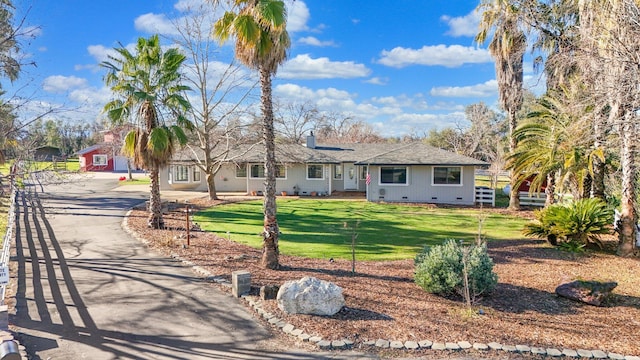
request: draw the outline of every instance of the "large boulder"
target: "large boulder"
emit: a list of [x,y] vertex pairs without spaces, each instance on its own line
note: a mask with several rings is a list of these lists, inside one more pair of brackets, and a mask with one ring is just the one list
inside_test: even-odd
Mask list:
[[563,284],[557,287],[555,291],[557,295],[573,300],[596,306],[602,306],[608,297],[610,297],[613,289],[618,286],[616,282],[581,281],[580,281],[572,281],[574,282]]
[[305,277],[296,281],[289,281],[280,287],[277,296],[278,307],[283,311],[290,314],[304,314],[323,315],[330,316],[336,314],[344,306],[345,302],[342,293],[342,288],[332,283],[312,277]]

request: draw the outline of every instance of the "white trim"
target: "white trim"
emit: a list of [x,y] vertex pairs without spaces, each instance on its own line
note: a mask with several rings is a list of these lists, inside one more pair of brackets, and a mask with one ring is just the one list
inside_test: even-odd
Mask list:
[[244,163],[245,175],[246,176],[242,177],[237,176],[237,171],[243,167],[239,166],[234,166],[234,175],[235,179],[245,179],[249,177],[248,175],[249,175],[248,163]]
[[[325,180],[325,166],[322,164],[318,164],[312,163],[310,164],[306,164],[305,170],[306,170],[305,174],[306,180],[312,181],[321,180],[319,181]],[[318,178],[310,178],[309,175],[309,166],[320,166],[322,170],[322,177]]]
[[[331,179],[336,180],[343,180],[344,176],[344,171],[343,164],[332,164],[330,169],[332,174],[332,175]],[[340,168],[340,177],[338,178],[335,177],[337,173],[335,171],[336,168]]]
[[[191,166],[187,165],[172,165],[170,168],[171,173],[172,171],[173,178],[172,182],[175,183],[180,183],[184,184],[191,183],[190,175],[191,171],[190,170]],[[177,176],[178,172],[177,171],[178,167],[182,167],[186,168],[186,173],[187,179],[185,180],[179,180]]]
[[[249,166],[247,177],[249,179],[263,179],[267,178],[265,173],[265,177],[253,177],[251,173],[251,167],[255,165],[262,166],[264,169],[264,164],[262,163],[250,163]],[[280,166],[284,168],[285,176],[283,177],[277,177],[276,175],[276,179],[285,180],[287,179],[288,174],[288,170],[286,166],[284,165],[276,164],[276,167]],[[265,171],[266,173],[266,168]]]
[[[464,167],[462,166],[432,166],[431,169],[431,185],[433,186],[450,187],[460,187],[464,186],[464,180],[463,182],[464,176]],[[460,184],[435,184],[434,180],[435,176],[435,168],[460,168]]]
[[[409,186],[410,170],[410,166],[379,166],[378,169],[378,186]],[[406,174],[405,183],[382,183],[382,176],[381,174],[382,168],[405,168]]]
[[[107,166],[108,164],[108,155],[104,154],[93,154],[92,159],[92,165],[95,166]],[[96,160],[98,158],[104,158],[104,163],[97,163]]]

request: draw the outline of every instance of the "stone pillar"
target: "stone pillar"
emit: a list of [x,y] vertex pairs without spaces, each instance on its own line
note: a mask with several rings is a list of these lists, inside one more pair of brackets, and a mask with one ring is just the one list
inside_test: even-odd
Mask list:
[[232,272],[232,292],[233,296],[238,297],[242,295],[250,293],[251,283],[251,276],[249,272],[245,270],[240,270]]

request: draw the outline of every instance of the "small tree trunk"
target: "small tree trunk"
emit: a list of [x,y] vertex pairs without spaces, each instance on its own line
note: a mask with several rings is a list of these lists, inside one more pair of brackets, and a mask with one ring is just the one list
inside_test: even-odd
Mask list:
[[149,212],[148,227],[155,229],[160,229],[164,228],[164,223],[162,213],[162,206],[160,194],[159,183],[159,171],[155,165],[154,167],[150,172],[150,193],[149,208]]
[[553,204],[554,204],[555,200],[554,195],[555,197],[555,178],[554,174],[547,174],[547,186],[545,190],[545,196],[546,194],[545,203],[545,207],[547,207]]
[[265,148],[265,167],[266,177],[264,185],[264,220],[263,241],[262,266],[269,269],[279,269],[279,249],[278,245],[279,229],[277,218],[276,195],[275,196],[276,183],[275,135],[273,121],[273,113],[271,89],[271,74],[262,67],[260,70],[261,92],[262,90],[261,99],[263,118],[263,136]]
[[131,161],[128,157],[127,159],[127,165],[128,179],[131,181],[133,181],[132,170]]
[[207,185],[209,197],[210,200],[218,200],[216,188],[215,183],[215,174],[209,173],[207,173],[206,176]]

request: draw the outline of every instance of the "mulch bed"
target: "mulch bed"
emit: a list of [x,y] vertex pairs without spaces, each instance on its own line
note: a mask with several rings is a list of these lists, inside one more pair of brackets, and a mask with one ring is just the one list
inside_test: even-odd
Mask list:
[[[495,263],[494,271],[499,275],[499,285],[491,294],[477,301],[473,308],[467,308],[460,299],[450,299],[426,293],[413,282],[414,260],[378,262],[357,261],[355,274],[351,272],[351,262],[345,260],[311,259],[280,255],[281,270],[263,269],[260,265],[261,250],[241,245],[212,233],[191,232],[190,246],[185,248],[184,213],[178,203],[164,219],[169,230],[149,230],[146,225],[147,213],[140,209],[132,211],[128,220],[129,227],[148,242],[149,246],[166,255],[176,255],[206,269],[215,276],[222,276],[230,280],[232,271],[249,270],[254,288],[312,276],[333,282],[342,287],[347,305],[335,316],[288,315],[279,310],[275,300],[264,301],[264,309],[310,334],[333,340],[346,338],[357,342],[379,339],[449,342],[465,341],[486,343],[493,342],[512,345],[522,344],[546,348],[595,349],[629,355],[640,355],[640,260],[633,258],[620,258],[606,252],[571,253],[558,250],[541,241],[526,239],[488,243],[489,252]],[[618,285],[610,302],[604,307],[589,306],[558,297],[554,292],[557,285],[576,280],[616,281]],[[222,203],[217,201],[191,201],[190,206],[204,207]],[[608,246],[615,247],[614,239],[609,239]],[[531,217],[530,212],[522,212],[523,216]],[[504,213],[504,210],[485,209]]]

